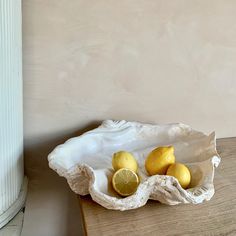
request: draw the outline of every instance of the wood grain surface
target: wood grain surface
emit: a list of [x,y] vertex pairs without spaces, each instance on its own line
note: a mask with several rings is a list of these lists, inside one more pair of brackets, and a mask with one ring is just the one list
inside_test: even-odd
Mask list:
[[149,201],[145,206],[138,209],[122,212],[120,211],[108,210],[99,205],[91,200],[90,196],[83,197],[79,196],[79,201],[83,217],[85,234],[90,236],[101,235],[158,235],[162,236],[183,235],[210,235],[214,236],[225,235],[236,235],[236,138],[226,138],[217,140],[217,149],[222,158],[221,164],[217,167],[214,181],[216,192],[211,200],[199,205],[184,205],[170,206],[159,203],[155,201]]

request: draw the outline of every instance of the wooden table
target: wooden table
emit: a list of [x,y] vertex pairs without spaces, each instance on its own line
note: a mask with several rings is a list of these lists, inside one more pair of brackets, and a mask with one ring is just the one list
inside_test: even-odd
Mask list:
[[211,200],[199,205],[184,205],[170,206],[159,203],[155,201],[150,201],[143,207],[133,210],[121,212],[122,211],[107,210],[91,200],[90,196],[79,197],[79,201],[83,217],[85,234],[91,236],[96,235],[158,235],[162,236],[173,235],[210,235],[214,236],[221,235],[236,235],[236,138],[227,138],[217,140],[217,149],[222,158],[221,164],[217,168],[214,181],[216,192]]

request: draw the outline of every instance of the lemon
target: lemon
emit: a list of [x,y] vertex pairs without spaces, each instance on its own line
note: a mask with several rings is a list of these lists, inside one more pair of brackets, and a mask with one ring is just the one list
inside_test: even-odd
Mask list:
[[167,171],[167,175],[172,176],[174,176],[179,182],[182,187],[182,188],[186,189],[189,185],[191,180],[191,175],[189,169],[183,164],[179,163],[175,163],[170,166]]
[[134,157],[131,153],[124,151],[120,151],[113,154],[112,162],[112,165],[115,171],[118,170],[122,168],[126,168],[131,170],[135,172],[137,172],[138,166],[136,159]]
[[174,148],[173,146],[168,146],[166,147],[159,147],[155,149],[150,153],[146,159],[145,164],[146,171],[147,171],[149,175],[153,175],[157,174],[162,175],[166,174],[166,172],[168,168],[171,164],[175,163]]
[[114,189],[119,195],[123,196],[127,196],[131,195],[136,191],[139,184],[139,179],[136,173],[133,171],[129,169],[125,168],[122,168],[115,172],[115,173],[112,178],[112,184]]

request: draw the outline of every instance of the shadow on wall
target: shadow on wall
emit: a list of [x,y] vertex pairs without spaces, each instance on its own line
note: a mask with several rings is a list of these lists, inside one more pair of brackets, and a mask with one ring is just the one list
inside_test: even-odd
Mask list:
[[26,174],[29,179],[29,188],[26,205],[22,235],[28,236],[32,235],[32,231],[37,228],[37,232],[33,233],[35,236],[48,235],[54,236],[58,235],[65,236],[72,236],[83,235],[82,221],[77,197],[70,189],[65,179],[58,176],[54,171],[49,168],[47,158],[48,154],[58,145],[63,143],[68,139],[80,135],[89,130],[96,128],[102,122],[95,121],[80,129],[69,134],[64,131],[64,134],[47,137],[39,138],[36,140],[30,140],[25,142],[25,166]]
[[60,132],[60,134],[55,134],[51,135],[48,137],[41,137],[31,140],[25,140],[24,155],[25,165],[25,169],[26,175],[30,178],[33,176],[37,175],[37,173],[41,173],[42,171],[51,170],[48,165],[48,161],[47,158],[49,153],[58,145],[62,144],[69,139],[80,135],[88,131],[97,127],[101,124],[102,121],[93,121],[84,127],[76,131],[70,133],[66,132]]

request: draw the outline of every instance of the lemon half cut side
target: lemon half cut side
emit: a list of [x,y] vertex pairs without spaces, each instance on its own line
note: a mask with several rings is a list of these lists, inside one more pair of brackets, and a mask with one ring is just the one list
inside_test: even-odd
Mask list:
[[139,184],[139,178],[137,174],[133,171],[129,169],[125,168],[122,168],[115,172],[115,173],[112,178],[112,184],[114,189],[119,195],[124,196],[129,196],[136,192],[137,189]]

